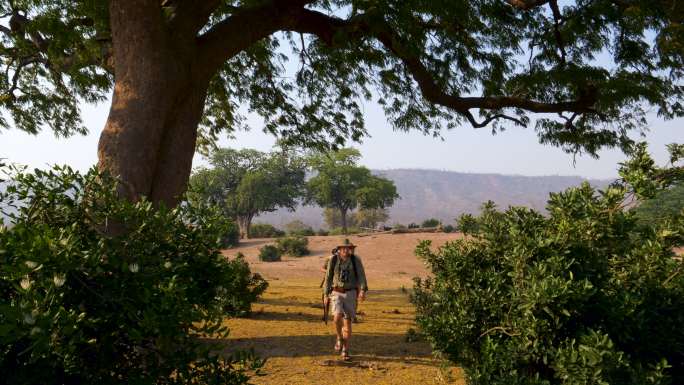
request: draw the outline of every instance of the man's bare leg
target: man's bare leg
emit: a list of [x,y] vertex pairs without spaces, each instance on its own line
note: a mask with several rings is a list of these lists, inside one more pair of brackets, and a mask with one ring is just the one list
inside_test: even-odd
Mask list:
[[338,314],[334,314],[334,321],[335,329],[337,337],[338,340],[344,342],[343,329],[343,325],[344,317],[342,313],[336,313]]
[[344,350],[348,351],[349,349],[349,343],[352,333],[352,320],[350,319],[346,319],[346,318],[342,321],[344,321],[344,339],[343,341],[344,345]]

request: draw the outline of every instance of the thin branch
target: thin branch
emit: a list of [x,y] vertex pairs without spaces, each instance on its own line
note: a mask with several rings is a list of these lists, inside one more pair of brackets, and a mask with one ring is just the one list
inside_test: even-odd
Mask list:
[[565,46],[560,30],[560,26],[563,18],[558,5],[557,0],[552,0],[548,2],[552,11],[554,19],[554,33],[555,37],[560,53],[560,61],[563,66],[566,64],[566,55]]
[[518,336],[521,334],[518,332],[509,332],[508,330],[501,326],[497,326],[491,328],[484,332],[479,336],[481,338],[495,331],[498,331],[511,337]]
[[502,114],[497,114],[487,117],[483,122],[477,122],[472,113],[466,110],[460,114],[465,116],[474,128],[481,128],[486,126],[494,120],[503,119],[512,121],[516,124],[520,126],[527,126],[524,122],[517,118],[508,115]]
[[[515,96],[499,96],[465,97],[445,92],[436,82],[431,72],[421,61],[422,52],[415,52],[407,47],[412,46],[395,32],[382,18],[366,13],[357,15],[348,19],[343,19],[305,8],[306,0],[293,0],[284,4],[270,2],[258,7],[243,9],[213,28],[200,38],[205,61],[213,62],[212,71],[228,59],[257,41],[279,30],[313,34],[331,47],[340,46],[368,37],[375,38],[390,52],[402,62],[418,86],[423,96],[427,101],[453,110],[466,118],[476,127],[481,127],[496,119],[507,119],[524,126],[522,120],[503,114],[497,114],[487,118],[484,122],[477,122],[468,110],[477,108],[491,110],[500,110],[506,108],[516,108],[537,113],[557,113],[562,112],[595,113],[593,106],[596,100],[596,94],[592,92],[581,92],[578,99],[553,103],[542,102]],[[525,1],[529,6],[533,3],[537,5],[544,4],[548,1],[531,2]],[[225,36],[238,37],[226,40]],[[336,36],[345,36],[337,40]]]
[[516,8],[523,10],[530,10],[545,4],[550,0],[505,0],[508,4]]

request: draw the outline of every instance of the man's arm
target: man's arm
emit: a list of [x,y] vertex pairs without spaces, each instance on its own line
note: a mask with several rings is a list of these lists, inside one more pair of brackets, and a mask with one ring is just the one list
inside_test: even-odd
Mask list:
[[360,291],[365,292],[368,290],[366,276],[363,264],[360,258],[357,255],[356,260],[358,277],[357,278],[357,284]]
[[322,288],[324,297],[325,296],[326,298],[332,290],[333,272],[333,264],[334,266],[333,260],[337,258],[334,256],[327,261],[327,267],[326,271],[325,278]]

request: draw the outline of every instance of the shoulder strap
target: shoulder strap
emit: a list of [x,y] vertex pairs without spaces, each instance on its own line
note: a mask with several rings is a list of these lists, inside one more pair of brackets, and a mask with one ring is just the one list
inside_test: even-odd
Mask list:
[[333,273],[334,276],[335,267],[336,269],[337,259],[338,259],[336,254],[335,253],[332,257],[330,262],[331,266],[331,270]]
[[358,282],[358,273],[357,269],[355,253],[351,255],[351,260],[355,276]]

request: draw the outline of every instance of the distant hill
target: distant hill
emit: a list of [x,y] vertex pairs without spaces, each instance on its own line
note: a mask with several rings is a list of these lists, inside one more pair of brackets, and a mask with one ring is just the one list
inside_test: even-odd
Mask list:
[[[589,180],[576,176],[528,176],[463,173],[447,171],[416,169],[394,169],[392,170],[373,170],[374,174],[381,175],[393,180],[401,197],[390,210],[389,224],[399,223],[406,224],[413,222],[419,223],[428,218],[435,217],[446,223],[453,223],[456,217],[464,213],[478,213],[482,203],[491,199],[500,207],[504,208],[511,205],[529,207],[543,211],[550,193],[561,191],[569,187],[578,185],[587,180],[594,186],[603,187],[609,184],[611,180]],[[294,213],[283,210],[265,214],[255,219],[255,222],[263,222],[281,226],[297,218],[310,225],[315,229],[324,227],[321,208],[308,206],[298,208]]]

